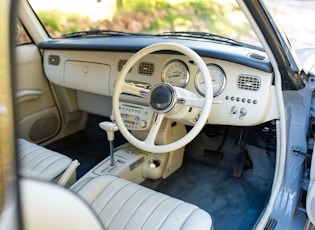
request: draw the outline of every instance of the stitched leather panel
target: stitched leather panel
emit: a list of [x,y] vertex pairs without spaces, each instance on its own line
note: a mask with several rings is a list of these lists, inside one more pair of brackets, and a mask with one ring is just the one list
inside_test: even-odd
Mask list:
[[30,177],[39,178],[44,180],[51,181],[56,178],[64,172],[71,163],[73,161],[68,157],[63,155],[57,152],[52,151],[41,146],[34,144],[23,139],[17,139],[17,147],[19,164],[20,168],[19,171],[23,176]]
[[120,178],[109,175],[96,177],[95,179],[89,180],[77,191],[78,195],[84,199],[90,204],[101,220],[105,228],[114,230],[125,229],[135,230],[140,229],[163,229],[167,230],[176,229],[212,229],[212,221],[210,215],[196,206],[171,197],[161,193],[154,191]]

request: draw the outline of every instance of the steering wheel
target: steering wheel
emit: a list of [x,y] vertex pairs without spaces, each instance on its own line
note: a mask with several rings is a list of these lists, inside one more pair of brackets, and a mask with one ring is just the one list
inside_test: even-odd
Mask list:
[[[156,153],[162,153],[176,150],[186,145],[194,139],[200,132],[208,119],[212,106],[213,94],[212,81],[207,66],[198,54],[188,47],[174,43],[158,43],[145,47],[133,55],[124,66],[115,84],[112,101],[113,113],[115,117],[115,121],[122,135],[134,146],[145,151]],[[173,86],[167,83],[162,82],[149,89],[145,89],[125,83],[125,78],[129,71],[137,61],[149,54],[160,50],[167,50],[176,51],[185,55],[193,60],[200,70],[205,82],[205,94],[204,98],[199,98],[193,93],[185,89]],[[140,140],[135,137],[129,132],[124,123],[120,114],[119,105],[119,98],[122,93],[126,93],[138,96],[147,99],[154,116],[151,127],[145,140]],[[170,114],[175,106],[185,106],[199,108],[201,111],[197,120],[193,127],[186,135],[174,142],[162,145],[156,145],[155,141],[157,137],[158,131],[164,118]]]

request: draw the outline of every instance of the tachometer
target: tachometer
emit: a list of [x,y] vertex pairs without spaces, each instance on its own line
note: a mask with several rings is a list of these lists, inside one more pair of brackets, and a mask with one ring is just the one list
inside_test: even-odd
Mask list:
[[[208,69],[210,73],[211,79],[212,77],[213,92],[213,96],[218,96],[223,90],[225,86],[226,82],[226,77],[224,72],[218,65],[212,64],[207,64]],[[196,89],[200,95],[204,96],[205,94],[205,86],[203,77],[200,72],[199,69],[195,76],[195,85]]]
[[179,60],[173,60],[169,62],[168,62],[166,66],[164,68],[162,72],[162,81],[169,83],[174,86],[180,87],[184,87],[187,85],[189,78],[189,72],[186,64],[183,62]]

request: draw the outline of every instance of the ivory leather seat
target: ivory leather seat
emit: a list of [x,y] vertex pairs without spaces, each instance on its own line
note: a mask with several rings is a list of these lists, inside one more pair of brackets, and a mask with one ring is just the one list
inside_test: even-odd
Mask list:
[[105,229],[114,230],[141,230],[151,230],[158,229],[162,230],[189,229],[207,230],[212,229],[212,221],[209,214],[195,205],[190,204],[169,196],[130,182],[124,179],[109,175],[92,178],[88,178],[76,184],[70,189],[76,193],[86,201],[94,210]]
[[58,179],[67,169],[72,163],[72,159],[66,156],[59,153],[35,144],[23,139],[17,139],[17,148],[19,167],[19,172],[22,176],[34,178],[38,178],[42,180],[49,181],[53,181]]
[[212,229],[212,219],[208,213],[196,206],[180,200],[133,183],[121,178],[110,175],[83,178],[68,189],[56,184],[47,182],[54,179],[64,172],[71,163],[71,159],[58,153],[20,139],[18,142],[18,154],[21,167],[20,172],[22,176],[20,180],[21,188],[21,198],[23,213],[24,226],[26,230],[53,229],[81,230],[85,229],[128,230],[152,230],[156,229],[165,230],[177,230],[181,229],[185,230],[189,229],[208,230]]
[[94,178],[89,178],[76,184],[71,188],[72,192],[65,188],[56,184],[46,182],[27,178],[20,178],[21,192],[21,203],[25,230],[39,230],[43,229],[50,230],[96,230],[100,229],[111,230],[153,230],[157,229],[164,230],[208,230],[213,229],[210,215],[196,206],[160,193],[111,175],[107,175]]

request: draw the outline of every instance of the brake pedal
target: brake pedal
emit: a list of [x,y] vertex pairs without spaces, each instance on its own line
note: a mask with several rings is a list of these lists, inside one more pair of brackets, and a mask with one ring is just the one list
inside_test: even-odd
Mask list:
[[222,162],[224,154],[223,153],[219,151],[215,151],[207,149],[205,149],[203,155],[203,159],[205,163],[210,164],[216,166],[220,166],[220,165]]

